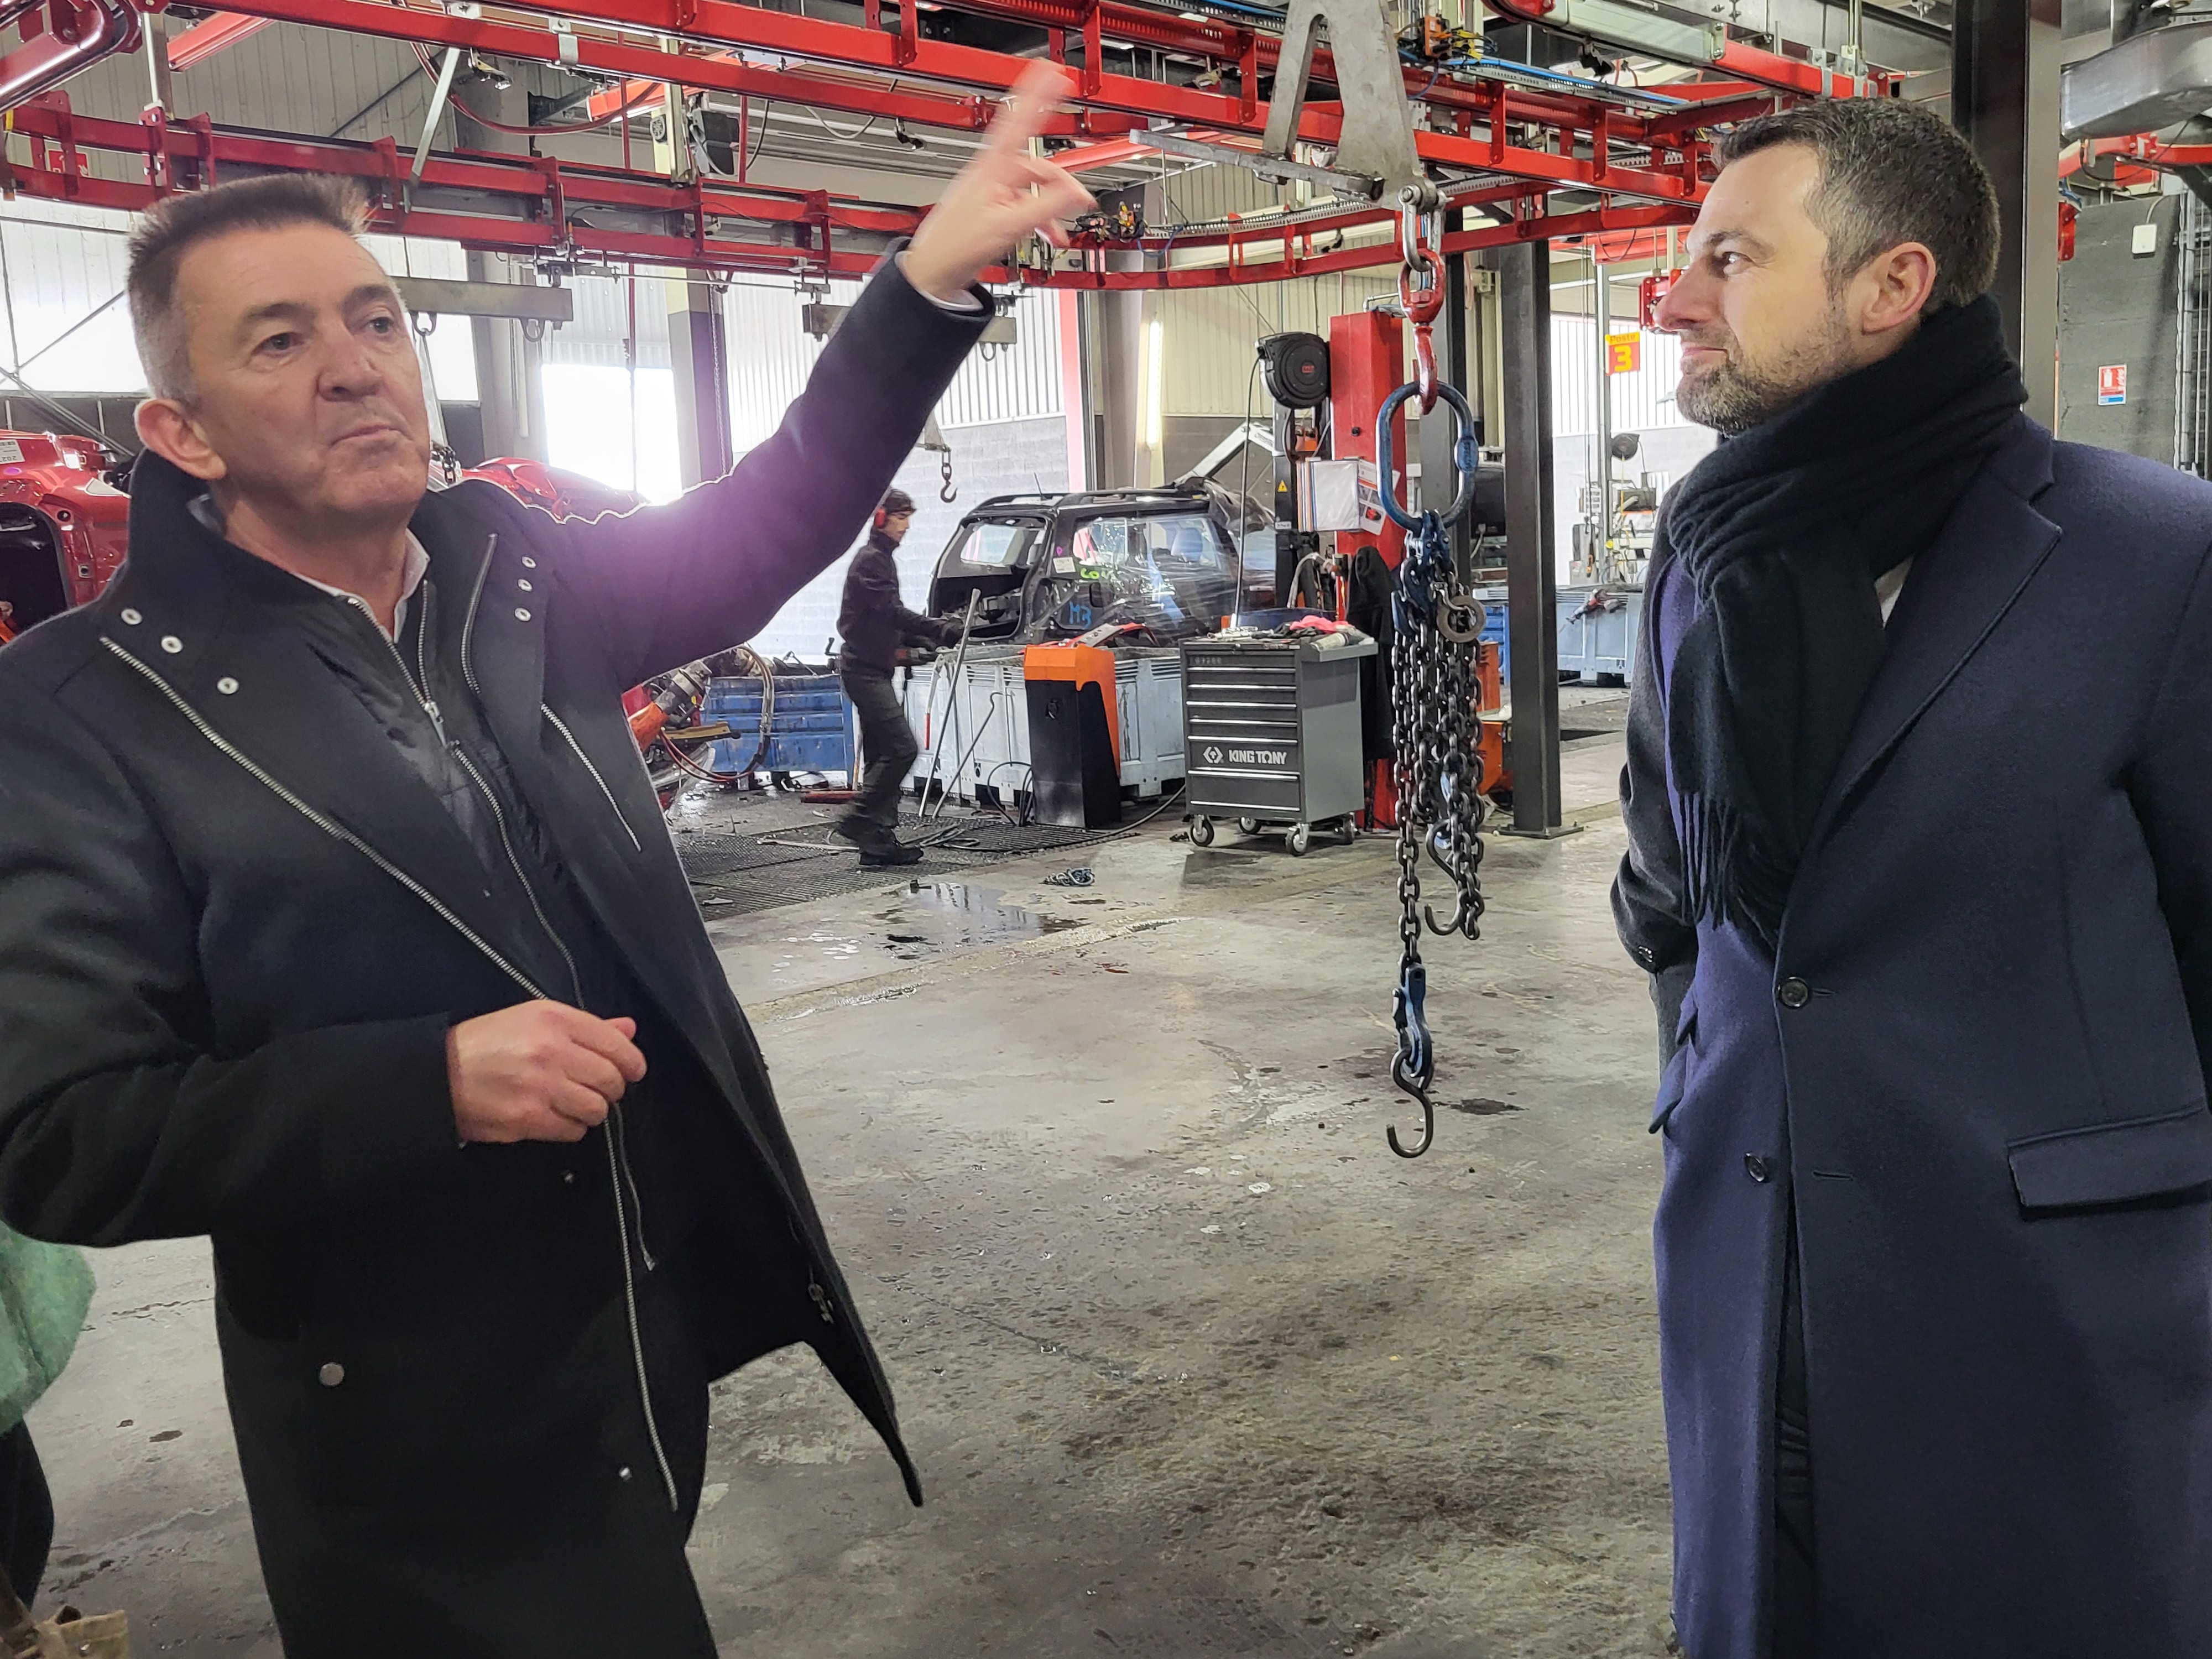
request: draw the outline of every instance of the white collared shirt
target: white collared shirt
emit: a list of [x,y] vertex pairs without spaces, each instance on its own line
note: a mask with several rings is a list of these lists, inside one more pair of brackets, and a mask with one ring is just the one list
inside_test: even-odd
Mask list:
[[1908,558],[1881,574],[1875,581],[1875,592],[1885,628],[1891,617],[1913,562]]
[[[428,567],[428,555],[419,540],[411,532],[407,535],[401,592],[396,607],[392,627],[384,631],[396,641],[398,633],[404,629],[409,603],[418,590]],[[333,596],[359,604],[374,620],[374,612],[366,599],[347,589],[293,573],[300,580]]]

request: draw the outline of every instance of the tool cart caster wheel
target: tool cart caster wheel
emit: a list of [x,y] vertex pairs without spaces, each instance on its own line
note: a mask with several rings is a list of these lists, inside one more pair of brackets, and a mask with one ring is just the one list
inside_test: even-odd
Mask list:
[[1340,842],[1346,845],[1354,844],[1358,836],[1358,830],[1354,820],[1347,816],[1339,825],[1338,832]]
[[1305,823],[1294,823],[1286,830],[1285,845],[1293,856],[1303,857],[1309,852],[1311,842],[1310,830]]
[[1192,846],[1202,848],[1212,845],[1214,840],[1214,830],[1211,818],[1200,816],[1192,821],[1188,830]]
[[1238,826],[1241,832],[1248,836],[1257,835],[1259,829],[1258,820],[1250,817],[1241,817],[1238,820]]

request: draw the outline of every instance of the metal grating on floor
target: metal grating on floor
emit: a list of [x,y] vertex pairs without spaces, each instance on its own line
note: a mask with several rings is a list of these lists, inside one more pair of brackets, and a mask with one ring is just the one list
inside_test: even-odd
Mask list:
[[1018,826],[999,815],[949,808],[926,825],[909,814],[900,823],[901,840],[927,848],[921,863],[892,869],[862,868],[855,850],[833,840],[830,832],[839,809],[806,806],[792,797],[702,791],[687,794],[670,812],[672,834],[696,897],[709,917],[750,913],[881,886],[908,878],[962,871],[1042,853],[1066,851],[1076,864],[1083,849],[1118,833],[1170,833],[1181,825],[1181,811],[1174,802],[1142,803],[1117,830],[1092,831],[1046,825]]

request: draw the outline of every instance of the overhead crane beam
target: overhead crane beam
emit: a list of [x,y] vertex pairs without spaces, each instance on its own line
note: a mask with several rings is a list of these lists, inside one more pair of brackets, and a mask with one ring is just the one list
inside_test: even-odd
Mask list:
[[[368,0],[241,0],[232,10],[305,24],[471,49],[739,94],[816,102],[821,107],[975,131],[988,124],[988,100],[849,82],[834,76],[754,67],[720,54],[670,53],[559,31]],[[1612,166],[1595,143],[1599,134],[1629,145],[1647,142],[1648,118],[1605,105],[1524,93],[1497,83],[1466,88],[1447,82],[1431,88],[1429,101],[1450,109],[1463,131],[1416,133],[1424,160],[1662,202],[1696,203],[1703,193],[1696,172],[1704,151],[1693,131],[1670,132],[1656,142],[1677,147],[1683,159],[1674,170]],[[1024,57],[787,14],[725,0],[556,0],[546,9],[578,20],[668,33],[696,42],[994,92],[1009,90],[1032,60]],[[1223,131],[1261,132],[1266,115],[1253,84],[1233,94],[1103,71],[1093,50],[1079,68],[1078,113],[1060,118],[1055,129],[1077,137],[1114,137],[1157,117]],[[1113,31],[1144,29],[1185,50],[1255,63],[1256,36],[1218,25],[1191,23],[1133,7],[1091,7],[1083,36],[1094,44]],[[1062,0],[967,0],[962,9],[1038,22],[1051,29],[1079,9]],[[1299,137],[1308,143],[1334,144],[1342,118],[1316,107],[1300,122]],[[1507,130],[1524,124],[1552,131],[1565,155],[1510,143]],[[1594,152],[1588,159],[1573,155],[1577,137]],[[1488,135],[1479,142],[1470,136],[1479,116]]]
[[[204,118],[173,124],[152,110],[143,125],[76,115],[60,94],[50,94],[11,112],[12,131],[30,144],[30,165],[0,164],[0,191],[129,211],[143,211],[169,193],[242,173],[306,170],[360,178],[371,190],[375,228],[550,261],[638,263],[714,270],[859,277],[874,267],[887,243],[919,226],[919,211],[868,204],[827,194],[700,179],[680,185],[645,174],[538,157],[433,152],[417,185],[410,188],[410,159],[391,138],[374,143],[218,131]],[[1389,240],[1312,252],[1315,238],[1373,220],[1349,214],[1297,226],[1258,225],[1185,242],[1224,249],[1224,264],[1140,270],[1056,269],[990,272],[993,280],[1042,287],[1101,290],[1198,288],[1321,275],[1394,264],[1400,255]],[[1444,237],[1445,253],[1530,240],[1615,233],[1686,222],[1688,211],[1679,204],[1605,205],[1566,214],[1547,214],[1543,185],[1524,182],[1465,192],[1464,200],[1508,211],[1506,222]],[[94,152],[138,158],[145,181],[100,178],[88,164]]]
[[182,71],[226,50],[269,26],[271,19],[230,12],[216,12],[167,40],[167,58],[172,71]]

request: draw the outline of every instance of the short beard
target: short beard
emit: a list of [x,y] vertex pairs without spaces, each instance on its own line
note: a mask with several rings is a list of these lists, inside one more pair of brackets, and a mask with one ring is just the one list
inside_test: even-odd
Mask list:
[[1730,356],[1714,369],[1683,375],[1675,395],[1678,410],[1690,420],[1727,436],[1735,436],[1779,415],[1814,389],[1849,371],[1848,331],[1839,304],[1833,304],[1819,334],[1791,348],[1777,364],[1755,368]]

